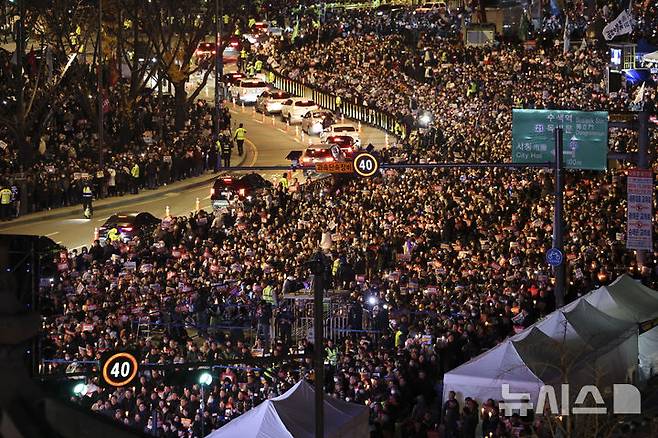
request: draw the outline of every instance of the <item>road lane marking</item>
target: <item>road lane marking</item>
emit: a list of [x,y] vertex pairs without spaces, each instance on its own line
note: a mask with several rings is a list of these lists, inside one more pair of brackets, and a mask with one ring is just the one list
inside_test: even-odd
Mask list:
[[51,237],[56,235],[60,233],[58,232],[53,232],[51,233],[45,234],[45,237]]
[[256,162],[258,157],[258,150],[253,142],[251,141],[247,138],[245,138],[245,142],[253,148],[254,152],[254,156],[251,163],[250,162],[249,167],[253,167]]

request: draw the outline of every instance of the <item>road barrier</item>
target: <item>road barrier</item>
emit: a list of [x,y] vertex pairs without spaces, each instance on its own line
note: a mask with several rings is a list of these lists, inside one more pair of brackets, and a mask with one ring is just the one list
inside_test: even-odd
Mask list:
[[275,87],[300,97],[310,98],[320,106],[348,118],[382,129],[388,133],[395,134],[394,129],[396,124],[396,120],[395,116],[387,112],[382,111],[370,106],[341,98],[342,101],[339,108],[337,105],[336,96],[317,87],[304,84],[296,80],[284,76],[279,73],[269,70],[266,74],[273,73]]

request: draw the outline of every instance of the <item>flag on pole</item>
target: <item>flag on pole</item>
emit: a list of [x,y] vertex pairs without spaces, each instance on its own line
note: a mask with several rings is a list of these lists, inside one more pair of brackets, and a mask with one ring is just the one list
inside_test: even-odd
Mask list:
[[567,15],[564,26],[563,43],[563,54],[565,54],[569,52],[570,46],[570,29],[569,18]]
[[637,105],[643,102],[644,99],[645,87],[646,82],[643,82],[641,86],[638,90],[634,99],[632,102],[633,105]]
[[623,10],[616,19],[606,25],[603,30],[603,35],[606,40],[611,40],[617,36],[632,33],[634,25],[634,21],[631,15],[628,10]]

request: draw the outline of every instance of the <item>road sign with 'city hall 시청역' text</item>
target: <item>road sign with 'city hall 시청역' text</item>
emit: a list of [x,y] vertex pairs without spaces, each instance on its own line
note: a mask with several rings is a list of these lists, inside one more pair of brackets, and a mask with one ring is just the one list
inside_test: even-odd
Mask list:
[[512,127],[512,162],[517,163],[535,163],[554,162],[555,152],[555,128],[563,128],[563,162],[566,169],[606,170],[607,166],[608,136],[608,113],[603,111],[591,112],[568,110],[546,110],[514,109]]

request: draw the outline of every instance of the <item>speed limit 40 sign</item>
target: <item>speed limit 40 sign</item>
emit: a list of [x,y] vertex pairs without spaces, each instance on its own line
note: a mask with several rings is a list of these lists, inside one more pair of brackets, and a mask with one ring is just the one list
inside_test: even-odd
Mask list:
[[376,157],[372,154],[366,152],[362,152],[357,155],[354,159],[354,170],[356,174],[362,177],[371,177],[377,174],[379,170],[379,162]]
[[135,356],[129,352],[121,351],[123,352],[114,352],[106,354],[102,359],[100,368],[101,378],[104,383],[110,386],[117,387],[127,386],[134,380],[138,372],[138,362]]

